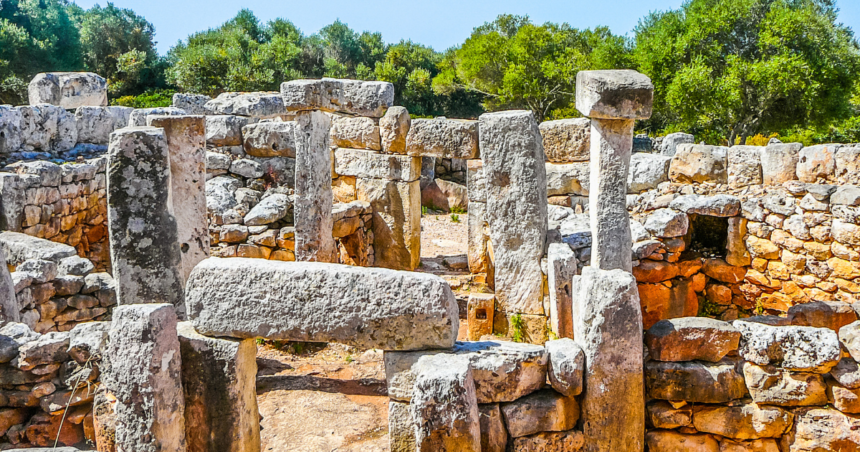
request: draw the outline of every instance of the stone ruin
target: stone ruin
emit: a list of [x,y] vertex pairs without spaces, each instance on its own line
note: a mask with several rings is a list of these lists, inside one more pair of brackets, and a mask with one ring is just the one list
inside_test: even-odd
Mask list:
[[[576,107],[586,118],[537,123],[529,111],[486,113],[477,120],[411,119],[405,108],[394,107],[391,83],[328,79],[285,82],[280,93],[226,93],[215,98],[178,94],[170,108],[134,110],[104,106],[104,83],[94,75],[40,74],[31,85],[31,106],[0,106],[0,156],[7,164],[0,178],[0,253],[11,272],[0,266],[0,441],[19,448],[77,444],[87,438],[101,451],[260,451],[260,423],[256,395],[256,339],[340,343],[384,351],[391,451],[783,451],[860,450],[860,340],[856,294],[860,292],[859,146],[770,143],[767,147],[695,145],[688,134],[674,134],[659,140],[634,135],[634,121],[650,117],[653,87],[646,77],[633,71],[583,71],[578,75]],[[422,195],[428,186],[428,200],[468,206],[468,267],[473,281],[487,284],[459,301],[447,279],[419,271]],[[428,176],[439,163],[466,175],[465,185]],[[528,343],[505,341],[516,330]]]

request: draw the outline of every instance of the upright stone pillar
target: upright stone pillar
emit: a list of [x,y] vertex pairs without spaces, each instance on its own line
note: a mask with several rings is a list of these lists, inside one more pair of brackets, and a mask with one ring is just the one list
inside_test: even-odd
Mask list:
[[182,361],[182,383],[185,395],[185,412],[187,452],[205,452],[217,450],[227,452],[259,452],[261,448],[260,427],[255,384],[257,369],[256,360],[256,344],[254,339],[241,340],[203,336],[195,331],[191,322],[183,322],[178,325],[178,331]]
[[133,452],[186,451],[185,424],[184,412],[185,406],[181,377],[182,364],[177,329],[177,319],[173,305],[165,304],[119,306],[114,310],[106,356],[108,362],[103,377],[106,388],[118,399],[115,407],[116,423],[116,452]]
[[541,134],[533,114],[528,111],[505,111],[480,115],[479,122],[481,155],[486,186],[486,214],[495,267],[494,280],[496,298],[502,309],[508,313],[544,314],[542,300],[543,276],[540,263],[544,254],[547,230],[547,198],[545,160]]
[[330,117],[319,111],[302,111],[296,118],[297,125],[296,136],[295,202],[294,209],[296,243],[295,248],[296,261],[337,262],[337,249],[332,235],[333,223],[331,212],[333,203],[333,194],[331,186],[332,161],[329,143]]
[[5,254],[0,248],[0,326],[10,322],[20,322],[20,314],[14,284],[7,266]]
[[176,116],[154,115],[147,117],[148,125],[164,129],[169,151],[171,189],[169,206],[177,224],[178,241],[181,253],[181,262],[180,269],[183,286],[195,265],[209,256],[209,235],[205,193],[206,168],[205,163],[205,116]]
[[112,133],[110,138],[107,175],[108,227],[113,275],[117,282],[117,300],[120,305],[151,303],[167,303],[175,306],[177,315],[181,318],[185,317],[184,288],[180,269],[181,261],[176,222],[170,211],[170,169],[168,145],[163,129],[150,127],[133,127],[120,129]]
[[627,183],[633,140],[634,120],[650,118],[653,98],[653,86],[649,78],[633,70],[612,70],[608,71],[582,71],[577,75],[576,106],[581,113],[591,118],[590,179],[590,189],[589,204],[592,234],[592,267],[606,270],[619,269],[632,272],[631,234],[626,206]]

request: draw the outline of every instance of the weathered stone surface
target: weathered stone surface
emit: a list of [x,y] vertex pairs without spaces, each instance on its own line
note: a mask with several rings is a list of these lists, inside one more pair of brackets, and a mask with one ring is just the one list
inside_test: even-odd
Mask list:
[[405,107],[395,106],[389,108],[379,121],[379,127],[382,149],[385,153],[391,153],[402,154],[406,153],[407,136],[411,125],[411,118]]
[[332,236],[332,227],[331,206],[333,202],[333,195],[331,187],[331,154],[329,150],[329,139],[330,119],[326,114],[317,111],[298,115],[296,119],[298,125],[296,129],[296,179],[294,212],[296,233],[295,255],[297,261],[337,262],[337,249]]
[[121,128],[126,126],[133,108],[119,106],[103,107],[81,106],[75,112],[75,122],[77,130],[77,141],[80,143],[87,143],[105,145],[109,143],[109,134],[116,129]]
[[150,116],[147,120],[150,126],[163,128],[168,146],[170,169],[170,192],[171,210],[176,222],[177,238],[181,253],[180,272],[183,286],[195,265],[209,256],[210,250],[205,191],[206,162],[205,157],[205,125],[203,116]]
[[470,273],[481,273],[487,271],[487,245],[489,238],[487,231],[486,219],[486,202],[480,202],[470,201],[468,205],[468,211],[469,213],[467,221],[468,241],[468,262]]
[[836,409],[844,413],[855,414],[860,414],[860,390],[856,389],[852,389],[842,386],[837,383],[830,381],[827,386],[827,393],[828,399]]
[[840,302],[811,302],[797,305],[791,307],[788,312],[788,316],[791,320],[791,325],[806,326],[820,328],[827,328],[837,332],[844,326],[857,321],[857,314],[851,306]]
[[860,187],[850,185],[838,187],[832,194],[830,197],[830,203],[834,205],[841,205],[854,207],[860,205]]
[[371,178],[410,182],[419,179],[421,174],[421,158],[398,155],[383,154],[372,151],[357,149],[338,148],[335,152],[335,171],[338,175],[353,176],[361,178]]
[[855,147],[843,146],[838,149],[835,154],[836,168],[835,173],[836,179],[839,184],[847,184],[860,185],[860,147]]
[[810,406],[827,404],[826,387],[823,376],[819,374],[803,372],[793,372],[770,365],[760,366],[750,362],[745,362],[743,369],[745,381],[754,403],[784,406]]
[[344,116],[332,115],[332,124],[330,132],[332,145],[341,148],[348,148],[365,149],[379,151],[382,149],[380,138],[380,129],[377,121],[372,118],[364,117]]
[[130,113],[127,126],[130,127],[144,127],[147,123],[147,117],[151,115],[186,115],[187,113],[182,109],[171,107],[159,107],[155,108],[151,108],[135,109]]
[[410,408],[415,430],[416,451],[423,452],[450,451],[479,452],[481,448],[480,422],[473,378],[468,359],[460,356],[439,354],[421,357],[416,365],[416,376]]
[[498,404],[485,404],[479,405],[481,440],[481,452],[505,452],[508,440],[508,434],[500,408]]
[[547,162],[557,163],[586,162],[590,157],[590,143],[591,127],[589,118],[573,118],[542,122],[539,126]]
[[694,317],[665,320],[659,321],[645,333],[645,342],[652,358],[656,360],[678,362],[698,360],[713,362],[719,362],[731,351],[737,350],[741,334],[729,323],[702,317]]
[[741,405],[731,406],[714,406],[700,405],[693,408],[693,425],[699,432],[711,433],[730,438],[741,439],[779,438],[792,426],[794,417],[792,413],[779,407],[761,406],[751,403]]
[[37,74],[28,85],[29,105],[50,104],[71,110],[83,106],[107,106],[107,84],[104,78],[94,73],[86,72],[48,72]]
[[628,180],[628,193],[638,193],[649,190],[656,189],[659,184],[668,180],[668,172],[671,161],[670,157],[661,155],[645,153],[633,153],[631,156]]
[[669,134],[664,137],[660,147],[660,154],[666,156],[673,156],[676,154],[678,146],[682,144],[691,144],[695,143],[695,139],[694,135],[681,132],[678,132]]
[[815,183],[821,180],[825,181],[829,178],[833,176],[836,168],[835,154],[842,145],[826,144],[802,148],[798,154],[798,162],[796,168],[796,173],[800,181],[810,183]]
[[295,111],[318,110],[372,117],[381,117],[394,102],[394,86],[387,82],[365,81],[325,78],[319,80],[296,80],[285,82],[281,85],[281,95],[287,111]]
[[501,410],[505,420],[510,436],[514,438],[535,434],[541,432],[553,431],[557,432],[569,430],[575,426],[580,414],[579,406],[574,397],[566,397],[550,389],[545,389],[512,402],[501,405]]
[[704,182],[719,183],[727,183],[727,159],[728,147],[688,144],[681,144],[671,162],[669,172],[669,180],[678,183],[700,183]]
[[209,115],[205,117],[206,143],[211,146],[219,147],[224,146],[243,146],[243,128],[249,124],[249,119],[245,117],[230,115]]
[[64,152],[70,150],[77,143],[77,129],[73,115],[61,107],[52,105],[42,104],[36,105],[14,107],[21,113],[21,128],[22,150],[40,150],[46,152]]
[[443,158],[474,159],[479,158],[478,121],[473,121],[450,119],[416,119],[411,122],[406,143],[406,153],[411,156],[429,156]]
[[719,217],[733,217],[739,215],[741,208],[741,204],[740,199],[734,196],[728,195],[703,196],[699,195],[684,195],[676,198],[669,204],[669,208],[689,214],[695,214]]
[[68,355],[78,363],[82,365],[95,355],[101,355],[105,346],[107,345],[108,334],[110,326],[110,322],[87,322],[76,325],[69,333]]
[[673,407],[669,402],[659,400],[649,402],[646,408],[648,418],[654,428],[665,429],[674,429],[680,427],[692,426],[692,405],[688,404],[678,408]]
[[860,367],[856,361],[852,358],[842,358],[838,364],[831,370],[830,375],[841,385],[850,389],[860,389]]
[[727,181],[730,186],[736,188],[746,187],[752,185],[760,185],[762,181],[761,155],[763,148],[756,146],[737,145],[728,149],[728,157]]
[[21,111],[8,105],[0,105],[0,135],[0,154],[8,154],[19,150],[22,143],[22,133],[21,126],[22,116]]
[[34,340],[21,345],[18,350],[18,357],[13,366],[28,372],[38,366],[68,360],[69,332],[55,332],[53,333],[48,333]]
[[336,341],[365,347],[392,350],[409,350],[453,346],[458,326],[457,304],[447,283],[435,276],[321,263],[267,261],[256,259],[224,259],[210,258],[198,264],[188,282],[187,302],[197,331],[207,335],[243,338],[261,337],[273,339],[303,341]]
[[251,179],[261,178],[265,173],[262,165],[258,162],[254,160],[243,158],[244,159],[233,160],[230,166],[230,172],[243,177]]
[[204,452],[217,449],[234,452],[260,452],[260,430],[255,385],[257,367],[255,359],[256,345],[253,339],[238,340],[206,337],[197,333],[190,322],[181,322],[177,327],[182,363],[182,384],[185,396],[185,414],[187,451],[192,452]]
[[184,317],[183,290],[181,272],[181,252],[178,240],[176,219],[170,214],[170,169],[168,144],[163,130],[150,127],[120,129],[112,134],[109,147],[108,176],[108,225],[113,274],[117,281],[117,298],[119,304],[168,303],[175,306],[179,317]]
[[589,163],[585,162],[567,163],[562,164],[549,162],[545,164],[548,196],[567,195],[588,195],[590,192],[590,172]]
[[18,303],[16,297],[15,287],[8,269],[6,257],[1,245],[0,248],[0,324],[5,324],[9,322],[20,322],[20,315]]
[[580,71],[577,75],[576,98],[576,107],[582,114],[591,118],[606,119],[646,119],[651,116],[653,97],[653,85],[647,76],[632,70],[606,70],[602,71]]
[[785,182],[797,179],[796,172],[797,163],[799,159],[798,155],[803,146],[799,143],[777,143],[766,146],[762,151],[761,159],[763,183],[766,185],[780,185]]
[[356,178],[356,199],[371,203],[373,217],[371,229],[374,235],[374,266],[404,270],[414,270],[420,264],[421,198],[420,181],[402,182],[374,179]]
[[483,161],[479,159],[474,159],[472,160],[467,160],[467,182],[468,196],[470,201],[486,203],[487,199],[486,191],[487,187],[487,181],[483,169]]
[[241,128],[241,136],[243,140],[243,149],[248,155],[258,157],[283,157],[296,158],[295,132],[297,124],[294,120],[287,122],[273,121],[246,125]]
[[777,439],[759,439],[747,441],[732,440],[728,439],[723,439],[720,443],[720,452],[780,452],[779,443]]
[[646,441],[650,451],[671,452],[720,452],[719,442],[712,435],[698,434],[684,434],[670,430],[655,430],[647,432]]
[[390,452],[416,452],[415,437],[415,426],[410,413],[409,404],[390,400],[388,410],[388,426],[389,446]]
[[545,345],[549,358],[548,374],[550,382],[554,390],[567,397],[577,396],[582,392],[583,378],[585,363],[585,355],[580,346],[570,338],[547,341]]
[[282,117],[288,113],[279,94],[274,92],[226,92],[207,102],[204,106],[205,109],[215,115],[232,115],[262,119]]
[[761,365],[777,364],[788,370],[827,373],[838,363],[841,355],[838,337],[834,331],[822,328],[791,326],[774,326],[738,320],[732,323],[742,335],[738,354],[748,361]]
[[576,452],[582,449],[584,442],[584,438],[581,432],[571,430],[566,432],[546,432],[528,436],[512,439],[513,452]]
[[585,267],[581,276],[574,277],[572,287],[573,299],[574,337],[585,353],[585,390],[581,399],[583,426],[587,451],[623,450],[641,450],[644,439],[644,413],[642,316],[636,283],[632,275],[622,270],[601,270],[591,267]]
[[287,216],[292,206],[291,196],[276,193],[265,198],[252,208],[244,218],[244,224],[248,226],[256,226],[267,225],[278,221]]
[[483,168],[487,183],[487,219],[494,256],[494,280],[496,297],[502,310],[513,313],[543,314],[542,293],[542,275],[540,263],[545,247],[547,228],[546,176],[541,136],[532,112],[520,111],[483,114],[479,119]]
[[[444,212],[454,212],[460,209],[462,211],[467,209],[469,203],[468,198],[467,187],[457,183],[442,179],[436,179],[421,189],[421,199],[422,205],[434,210],[440,210]],[[414,159],[420,160],[418,157]]]
[[205,108],[205,104],[213,98],[205,95],[188,93],[174,93],[171,106],[184,110],[191,115],[203,115],[212,114],[212,112]]
[[547,260],[547,279],[549,291],[549,305],[550,329],[560,338],[569,338],[573,337],[572,315],[571,310],[572,302],[571,281],[573,276],[579,273],[579,264],[575,254],[566,243],[552,243],[548,245]]
[[184,407],[185,403],[181,379],[182,362],[176,329],[177,319],[173,306],[168,304],[118,306],[113,313],[113,320],[109,334],[110,341],[106,354],[108,362],[102,376],[104,384],[116,398],[116,440],[117,450],[156,452],[169,450],[186,451]]
[[807,408],[794,411],[796,420],[794,425],[783,439],[783,450],[788,452],[849,451],[860,449],[860,418],[842,413],[834,409],[822,408]]
[[645,223],[644,227],[655,236],[663,238],[681,237],[687,234],[689,226],[689,218],[685,213],[666,208],[662,208],[654,211],[649,215]]
[[728,357],[717,363],[712,363],[697,361],[675,363],[671,362],[650,361],[645,364],[645,379],[648,396],[652,398],[666,400],[683,400],[696,403],[724,403],[744,397],[747,393],[743,375],[739,371],[737,362]]

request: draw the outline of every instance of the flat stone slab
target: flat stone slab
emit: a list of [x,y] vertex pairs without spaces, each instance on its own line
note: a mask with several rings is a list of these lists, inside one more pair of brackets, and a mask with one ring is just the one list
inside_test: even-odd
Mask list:
[[633,70],[601,70],[599,71],[581,71],[577,74],[576,93],[576,107],[582,114],[591,118],[608,119],[646,119],[651,117],[654,87],[650,79],[645,75]]
[[573,429],[580,417],[580,409],[575,397],[566,397],[550,389],[546,389],[510,403],[501,404],[501,410],[506,422],[509,434],[515,438],[550,431],[560,432]]
[[745,362],[743,368],[744,379],[754,403],[783,406],[821,406],[827,404],[826,385],[823,375],[815,373],[803,372],[792,372],[772,365],[760,366],[750,362]]
[[281,95],[286,111],[296,111],[319,110],[330,112],[337,112],[372,117],[381,117],[394,102],[394,96],[395,92],[393,84],[386,82],[324,78],[320,80],[296,80],[285,82],[281,85]]
[[339,342],[361,347],[388,350],[413,350],[453,347],[459,325],[457,305],[450,287],[444,280],[433,275],[323,263],[297,262],[280,262],[243,258],[228,259],[210,258],[200,263],[191,274],[186,290],[186,302],[196,330],[204,335],[281,340],[320,342]]
[[478,121],[447,119],[417,119],[412,121],[406,140],[406,154],[413,156],[470,159],[479,158]]
[[787,370],[820,373],[827,373],[837,364],[841,356],[839,340],[835,332],[829,329],[797,326],[773,326],[736,320],[733,325],[742,335],[739,350],[740,357],[759,365],[778,364]]
[[229,92],[220,94],[220,95],[206,103],[204,108],[214,114],[225,115],[233,115],[260,118],[271,118],[286,115],[287,111],[279,94],[275,92],[249,92],[245,93]]
[[738,369],[738,363],[734,360],[726,358],[717,363],[712,363],[699,361],[681,362],[670,362],[650,361],[645,364],[645,379],[647,394],[650,398],[666,400],[681,400],[697,403],[724,403],[744,397],[747,393],[744,377]]
[[698,317],[690,317],[658,321],[645,333],[645,342],[653,359],[661,361],[678,362],[701,360],[713,362],[719,362],[731,351],[737,350],[741,336],[739,332],[729,323],[713,319]]
[[67,245],[35,237],[22,233],[6,231],[0,233],[0,247],[5,255],[7,264],[14,265],[18,265],[27,260],[46,260],[59,263],[63,259],[77,255],[75,248]]
[[345,148],[338,148],[334,154],[334,161],[335,171],[338,175],[411,182],[419,179],[421,174],[421,158],[392,154],[384,154],[369,150]]

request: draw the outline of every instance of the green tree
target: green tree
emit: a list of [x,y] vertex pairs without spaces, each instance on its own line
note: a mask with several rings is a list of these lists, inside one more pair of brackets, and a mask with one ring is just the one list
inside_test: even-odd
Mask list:
[[730,143],[742,142],[749,136],[764,132],[775,132],[803,124],[823,126],[851,114],[850,99],[860,61],[857,44],[850,29],[837,22],[837,12],[832,0],[689,0],[678,10],[653,13],[641,21],[636,29],[634,58],[640,71],[650,76],[655,86],[655,113],[650,126],[655,129],[685,129],[714,141],[720,136]]

